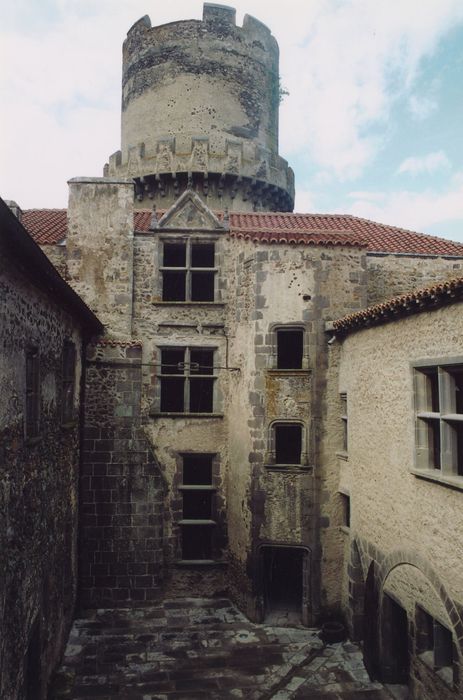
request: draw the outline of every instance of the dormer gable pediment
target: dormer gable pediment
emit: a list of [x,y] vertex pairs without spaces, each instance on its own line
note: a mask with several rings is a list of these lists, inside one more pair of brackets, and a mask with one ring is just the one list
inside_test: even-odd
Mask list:
[[189,189],[185,191],[173,205],[166,211],[157,224],[157,229],[183,231],[225,231],[226,227],[208,207],[200,197],[193,191]]

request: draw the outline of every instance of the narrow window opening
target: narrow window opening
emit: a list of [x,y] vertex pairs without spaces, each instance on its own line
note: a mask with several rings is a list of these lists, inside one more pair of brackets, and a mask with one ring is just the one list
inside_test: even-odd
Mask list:
[[37,619],[33,626],[31,635],[24,661],[24,680],[25,692],[24,694],[25,700],[40,700],[41,694],[41,666],[40,633],[40,627]]
[[439,395],[439,389],[438,368],[434,367],[425,370],[424,372],[427,378],[426,395],[426,404],[427,402],[426,410],[433,412],[439,412],[440,408]]
[[277,369],[301,369],[303,364],[303,340],[304,334],[302,329],[279,329],[277,332]]
[[340,394],[341,404],[341,408],[342,434],[342,450],[347,453],[348,449],[348,426],[347,403],[347,394]]
[[276,464],[301,464],[302,448],[302,425],[293,425],[281,424],[274,426],[275,452],[275,458]]
[[342,522],[343,526],[349,528],[351,520],[351,508],[350,499],[349,495],[341,493],[342,513]]

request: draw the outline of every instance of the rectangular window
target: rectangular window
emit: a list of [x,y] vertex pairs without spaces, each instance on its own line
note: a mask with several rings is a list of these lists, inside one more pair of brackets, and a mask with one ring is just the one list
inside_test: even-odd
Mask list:
[[167,348],[161,349],[161,372],[160,377],[161,387],[160,412],[177,413],[212,413],[214,405],[214,382],[216,378],[214,370],[214,360],[215,350],[211,348],[200,348],[189,347],[185,348]]
[[302,369],[303,365],[304,333],[303,329],[285,328],[281,328],[276,330],[277,350],[277,369]]
[[34,347],[27,350],[26,355],[26,391],[25,430],[25,437],[29,439],[36,438],[39,434],[40,408],[40,390],[39,367],[39,353],[38,349]]
[[350,526],[351,513],[350,496],[344,493],[340,493],[342,508],[342,526],[349,528]]
[[348,449],[348,426],[347,403],[347,394],[345,393],[340,394],[341,408],[342,434],[342,451],[347,453]]
[[62,370],[62,422],[66,424],[74,420],[74,404],[75,382],[76,350],[73,343],[66,341],[63,347]]
[[275,464],[300,465],[302,456],[302,426],[298,424],[289,424],[283,423],[274,425],[275,459]]
[[183,481],[180,487],[182,494],[183,505],[181,525],[182,555],[183,560],[196,561],[213,560],[212,552],[213,534],[216,523],[214,518],[215,502],[215,489],[212,484],[212,468],[213,454],[184,454],[183,459]]
[[416,440],[416,464],[418,469],[423,469],[441,476],[463,476],[463,365],[444,364],[435,366],[415,367]]
[[163,284],[162,301],[186,302],[184,301],[213,302],[215,298],[215,244],[211,242],[200,242],[188,240],[184,241],[163,241],[163,264],[161,269]]

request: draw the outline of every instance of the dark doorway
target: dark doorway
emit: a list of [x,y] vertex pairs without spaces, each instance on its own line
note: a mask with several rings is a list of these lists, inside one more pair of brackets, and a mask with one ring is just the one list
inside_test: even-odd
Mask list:
[[281,547],[263,547],[263,584],[265,609],[266,613],[278,611],[298,612],[300,616],[302,610],[303,574],[303,550],[299,548]]
[[383,682],[394,684],[407,684],[409,676],[408,626],[407,613],[394,599],[385,594],[383,601],[382,614],[382,639],[383,643],[382,656],[382,678]]

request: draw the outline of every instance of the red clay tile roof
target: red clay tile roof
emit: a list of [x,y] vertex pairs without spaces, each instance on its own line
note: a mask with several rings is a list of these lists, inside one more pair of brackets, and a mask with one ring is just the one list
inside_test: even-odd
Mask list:
[[463,276],[425,288],[412,291],[384,302],[346,316],[333,322],[333,327],[337,336],[344,336],[357,330],[393,321],[405,316],[433,309],[463,299]]
[[23,225],[38,244],[42,245],[47,244],[55,244],[59,243],[66,237],[67,227],[67,210],[63,209],[32,209],[23,211],[21,221]]
[[[347,215],[274,213],[247,213],[229,212],[230,236],[263,243],[287,243],[313,245],[340,245],[365,246],[369,252],[459,256],[463,258],[463,244],[432,236]],[[66,210],[49,210],[30,210],[23,212],[23,224],[39,244],[57,244],[66,237]],[[137,210],[134,214],[134,228],[140,232],[148,232],[152,213],[148,210]]]

